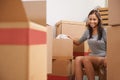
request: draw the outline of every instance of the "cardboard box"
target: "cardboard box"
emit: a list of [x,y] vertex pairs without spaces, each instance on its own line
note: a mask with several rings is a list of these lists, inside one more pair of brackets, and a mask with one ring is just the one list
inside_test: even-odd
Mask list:
[[[85,22],[70,21],[66,21],[62,20],[56,23],[56,36],[60,34],[63,34],[71,36],[73,39],[79,39],[83,34],[86,29]],[[75,54],[83,56],[85,51],[89,49],[86,48],[88,48],[88,44],[87,46],[86,42],[84,46],[84,43],[79,46],[74,45],[73,50],[74,54],[77,55]]]
[[53,39],[53,56],[65,57],[64,56],[71,58],[73,57],[73,44],[72,40],[68,39]]
[[120,59],[119,61],[120,57],[119,58],[120,54],[120,37],[117,36],[120,34],[120,26],[116,26],[118,27],[111,27],[107,29],[107,80],[120,80],[120,74],[119,76],[120,72],[120,69],[119,71],[120,65]]
[[109,24],[110,25],[120,25],[120,8],[119,10],[120,6],[120,0],[109,0],[108,3],[108,13],[109,13],[108,17],[109,21],[108,20]]
[[[0,3],[0,42],[0,80],[47,80],[47,52],[46,37],[46,31],[47,33],[46,27],[42,26],[32,22],[29,22],[23,7],[21,0],[1,0]],[[3,4],[4,2],[4,6]]]
[[[62,76],[69,76],[70,77],[71,76],[73,72],[72,73],[73,69],[72,71],[72,65],[73,67],[72,62],[73,62],[72,59],[63,59],[65,60],[61,59],[53,59],[52,68],[52,73],[53,75]],[[62,65],[62,66],[61,67],[61,65]]]
[[[83,42],[85,43],[81,45],[86,45],[83,47],[85,52],[73,52],[73,50],[74,48],[72,47],[76,47],[73,45],[73,41],[69,39],[53,39],[53,46],[52,44],[53,48],[52,46],[53,51],[52,49],[53,52],[52,57],[53,59],[57,59],[62,57],[64,59],[72,59],[77,56],[80,56],[87,55],[85,54],[89,52],[89,49],[87,41]],[[80,48],[76,46],[77,48],[78,49]]]
[[70,21],[66,21],[62,20],[56,23],[56,36],[60,34],[65,34],[71,36],[73,38],[80,38],[80,37],[86,29],[85,23],[83,22]]
[[102,8],[98,8],[102,21],[102,25],[103,25],[107,26],[108,24],[108,8],[106,7]]

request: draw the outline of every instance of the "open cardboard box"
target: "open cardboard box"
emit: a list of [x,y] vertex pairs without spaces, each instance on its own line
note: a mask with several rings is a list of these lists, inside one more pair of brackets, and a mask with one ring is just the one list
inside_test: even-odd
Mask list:
[[[88,43],[86,41],[81,45],[83,50],[85,51],[83,52],[78,52],[78,53],[73,51],[75,46],[74,44],[73,46],[73,41],[69,39],[53,39],[53,40],[52,44],[53,43],[52,47],[53,45],[52,50],[53,54],[52,55],[52,59],[72,59],[76,57],[77,56],[81,56],[83,54],[84,55],[88,55],[89,51]],[[75,49],[81,50],[78,48],[81,48],[76,46],[77,48]]]
[[0,0],[0,56],[0,79],[3,80],[47,80],[47,53],[46,36],[46,27],[37,24],[29,21],[23,6],[21,0]]
[[[62,20],[56,23],[56,36],[58,36],[60,34],[64,34],[69,36],[73,38],[74,39],[79,39],[83,34],[86,29],[86,23],[84,22],[70,21]],[[87,42],[86,42],[84,43],[83,43],[80,45],[79,46],[73,45],[73,50],[72,55],[77,56],[83,56],[86,51],[87,53],[89,48]],[[64,45],[69,45],[67,44],[65,43]],[[67,46],[69,47],[71,46]]]
[[56,58],[60,58],[58,57],[63,58],[69,58],[67,59],[72,58],[73,58],[73,44],[72,40],[68,39],[53,39],[53,59]]

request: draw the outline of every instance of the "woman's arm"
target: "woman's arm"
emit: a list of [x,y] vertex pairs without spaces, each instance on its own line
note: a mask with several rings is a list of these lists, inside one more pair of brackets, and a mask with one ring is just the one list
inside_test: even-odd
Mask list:
[[86,30],[81,37],[82,38],[76,39],[71,38],[73,37],[68,36],[68,39],[69,37],[72,41],[73,39],[73,44],[78,45],[78,46],[86,40],[87,40],[87,36],[89,35],[89,31],[87,30]]
[[80,41],[78,39],[74,39],[73,41],[73,45],[74,44],[78,46],[80,45]]
[[79,39],[73,39],[72,37],[68,36],[68,38],[69,38],[74,42],[72,43],[79,46],[80,44],[80,43]]

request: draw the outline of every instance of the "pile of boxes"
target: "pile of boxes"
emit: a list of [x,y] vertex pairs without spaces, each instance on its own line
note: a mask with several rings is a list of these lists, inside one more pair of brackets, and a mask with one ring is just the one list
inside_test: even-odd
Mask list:
[[119,76],[120,72],[119,68],[120,66],[120,59],[119,61],[120,57],[120,36],[119,38],[120,30],[120,8],[119,10],[120,6],[120,0],[116,0],[112,1],[114,0],[109,0],[108,2],[108,6],[109,12],[108,10],[109,14],[108,16],[109,20],[109,25],[112,26],[108,28],[107,31],[107,80],[120,80],[120,74]]
[[[59,21],[56,25],[56,36],[58,36],[60,34],[64,34],[71,37],[73,39],[79,39],[83,34],[87,27],[86,28],[86,23],[84,22],[70,21],[66,21],[63,20]],[[81,44],[80,46],[73,45],[73,49],[72,56],[76,56],[74,55],[77,54],[81,56],[83,56],[85,51],[86,53],[88,51],[88,47],[87,44],[83,44],[85,43]],[[67,45],[65,42],[64,45]]]
[[[84,52],[87,52],[89,48],[88,47],[87,42],[86,42],[79,46],[74,45],[72,40],[70,39],[53,39],[53,52],[52,57],[53,55],[52,68],[52,74],[55,75],[64,76],[71,77],[74,73],[74,57],[79,56],[77,55],[81,56],[84,56]],[[56,37],[60,34],[64,34],[73,38],[74,39],[79,39],[83,34],[86,29],[86,23],[84,22],[68,21],[61,20],[61,22],[60,20],[57,24],[56,22]]]

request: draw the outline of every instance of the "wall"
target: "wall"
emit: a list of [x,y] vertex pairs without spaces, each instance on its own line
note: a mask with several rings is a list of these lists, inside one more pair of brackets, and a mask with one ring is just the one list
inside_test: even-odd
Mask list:
[[90,10],[98,6],[105,7],[107,3],[106,4],[106,0],[47,0],[47,24],[49,24],[53,26],[54,26],[57,21],[62,20],[71,20],[80,21],[84,21],[86,18]]

